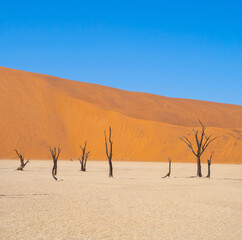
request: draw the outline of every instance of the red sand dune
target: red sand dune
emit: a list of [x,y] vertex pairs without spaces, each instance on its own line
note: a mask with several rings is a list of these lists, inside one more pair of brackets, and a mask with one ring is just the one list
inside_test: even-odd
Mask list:
[[11,158],[15,157],[14,149],[16,148],[28,158],[37,159],[50,159],[50,154],[48,150],[49,145],[62,147],[61,159],[77,158],[80,153],[79,145],[88,139],[88,149],[92,152],[91,159],[106,159],[104,141],[104,129],[108,130],[108,126],[112,125],[114,146],[113,152],[115,160],[150,161],[166,161],[169,155],[175,162],[194,162],[194,157],[185,144],[179,140],[179,136],[188,135],[192,137],[192,128],[198,126],[197,119],[201,119],[207,127],[207,132],[220,138],[212,143],[203,157],[203,162],[211,151],[215,151],[214,162],[227,163],[242,163],[242,106],[185,99],[178,99],[143,93],[125,91],[99,85],[68,80],[56,77],[0,67],[0,113],[0,125],[1,129],[0,140],[0,158]]

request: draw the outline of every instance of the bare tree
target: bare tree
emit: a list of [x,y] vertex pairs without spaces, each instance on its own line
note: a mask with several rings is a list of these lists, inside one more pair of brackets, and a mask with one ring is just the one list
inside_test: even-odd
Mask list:
[[79,159],[81,166],[81,171],[86,171],[86,163],[88,158],[90,154],[90,152],[85,153],[87,152],[86,151],[87,141],[85,141],[83,148],[80,144],[80,148],[82,149],[82,154],[80,158]]
[[53,161],[52,175],[55,180],[57,180],[56,176],[57,174],[57,163],[61,150],[58,146],[58,151],[55,146],[53,149],[49,146],[49,149],[51,153]]
[[24,160],[24,156],[23,158],[22,154],[20,154],[16,149],[14,150],[20,159],[20,163],[21,165],[15,170],[17,170],[23,171],[23,169],[29,161],[29,158],[25,163]]
[[171,171],[171,162],[172,162],[170,158],[168,156],[169,166],[169,171],[164,177],[160,177],[163,178],[170,177]]
[[200,120],[198,120],[202,128],[201,131],[200,136],[199,138],[199,133],[198,129],[196,132],[193,128],[193,130],[196,143],[196,149],[193,147],[191,142],[188,138],[184,136],[180,138],[189,148],[196,157],[197,161],[197,175],[198,177],[202,177],[201,166],[201,157],[211,142],[215,140],[218,137],[214,137],[213,139],[212,135],[206,136],[206,132],[205,134],[206,129],[205,127]]
[[86,171],[86,165],[89,155],[90,157],[91,152],[90,151],[86,153],[85,154],[84,167],[84,171]]
[[113,177],[113,173],[112,160],[112,147],[113,143],[111,137],[111,125],[109,128],[109,143],[110,149],[108,152],[108,145],[106,135],[106,131],[104,131],[105,139],[106,153],[109,163],[109,177]]
[[211,154],[209,158],[207,159],[208,167],[208,173],[206,177],[209,178],[210,178],[210,170],[211,162],[214,152],[211,152]]

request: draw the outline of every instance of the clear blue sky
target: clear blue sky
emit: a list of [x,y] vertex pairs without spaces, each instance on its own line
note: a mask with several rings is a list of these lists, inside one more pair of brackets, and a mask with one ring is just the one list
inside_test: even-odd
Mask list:
[[117,1],[72,1],[15,1],[1,1],[0,8],[0,65],[7,67],[57,76],[80,81],[96,83],[127,90],[147,92],[166,96],[195,99],[238,104],[242,105],[242,0],[232,0],[188,1],[184,0],[148,1]]

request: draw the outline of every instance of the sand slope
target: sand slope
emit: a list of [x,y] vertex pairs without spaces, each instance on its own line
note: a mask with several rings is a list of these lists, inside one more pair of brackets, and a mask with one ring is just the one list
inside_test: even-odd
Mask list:
[[[88,147],[92,152],[92,159],[105,159],[104,138],[104,129],[108,129],[109,124],[113,126],[114,152],[114,159],[119,160],[150,161],[166,161],[168,155],[175,161],[186,162],[194,161],[193,156],[184,144],[178,140],[180,136],[192,133],[191,128],[198,125],[195,120],[199,117],[208,127],[208,132],[215,135],[220,136],[216,143],[212,144],[208,152],[216,150],[214,162],[229,163],[242,163],[242,106],[191,100],[170,98],[150,94],[130,92],[93,84],[77,82],[50,76],[0,67],[0,125],[1,129],[0,140],[0,158],[11,158],[15,156],[12,149],[17,148],[27,157],[38,159],[46,159],[50,157],[48,150],[48,145],[59,145],[62,149],[61,159],[77,158],[80,151],[79,146],[84,140],[88,140]],[[203,160],[206,161],[206,155]]]
[[[65,181],[55,181],[51,175],[52,161],[31,161],[22,172],[13,170],[19,165],[18,161],[1,160],[0,165],[0,239],[23,240],[43,240],[47,239],[60,240],[101,239],[138,240],[157,239],[174,240],[226,240],[230,239],[240,240],[242,232],[242,165],[212,165],[211,179],[200,179],[187,177],[195,174],[195,164],[183,164],[179,163],[173,164],[171,178],[162,179],[159,177],[167,173],[167,163],[114,162],[114,179],[108,178],[108,162],[89,162],[87,166],[87,172],[79,172],[80,164],[76,161],[60,161],[58,165],[58,178]],[[206,166],[202,166],[205,174]]]

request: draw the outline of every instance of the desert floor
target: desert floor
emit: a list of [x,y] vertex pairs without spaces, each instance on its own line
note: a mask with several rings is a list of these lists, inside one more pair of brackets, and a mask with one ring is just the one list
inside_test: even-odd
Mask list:
[[[52,161],[32,161],[28,164],[23,172],[15,170],[20,162],[13,160],[0,160],[0,239],[35,239],[67,240],[88,239],[183,239],[207,239],[241,239],[242,233],[242,165],[212,165],[211,179],[188,178],[196,173],[196,164],[173,163],[171,178],[161,179],[161,176],[167,173],[168,163],[114,162],[114,178],[108,178],[108,163],[90,161],[87,165],[87,172],[79,172],[80,166],[79,161],[58,161],[58,181],[54,180],[51,175]],[[201,166],[205,175],[207,172],[207,165]]]

